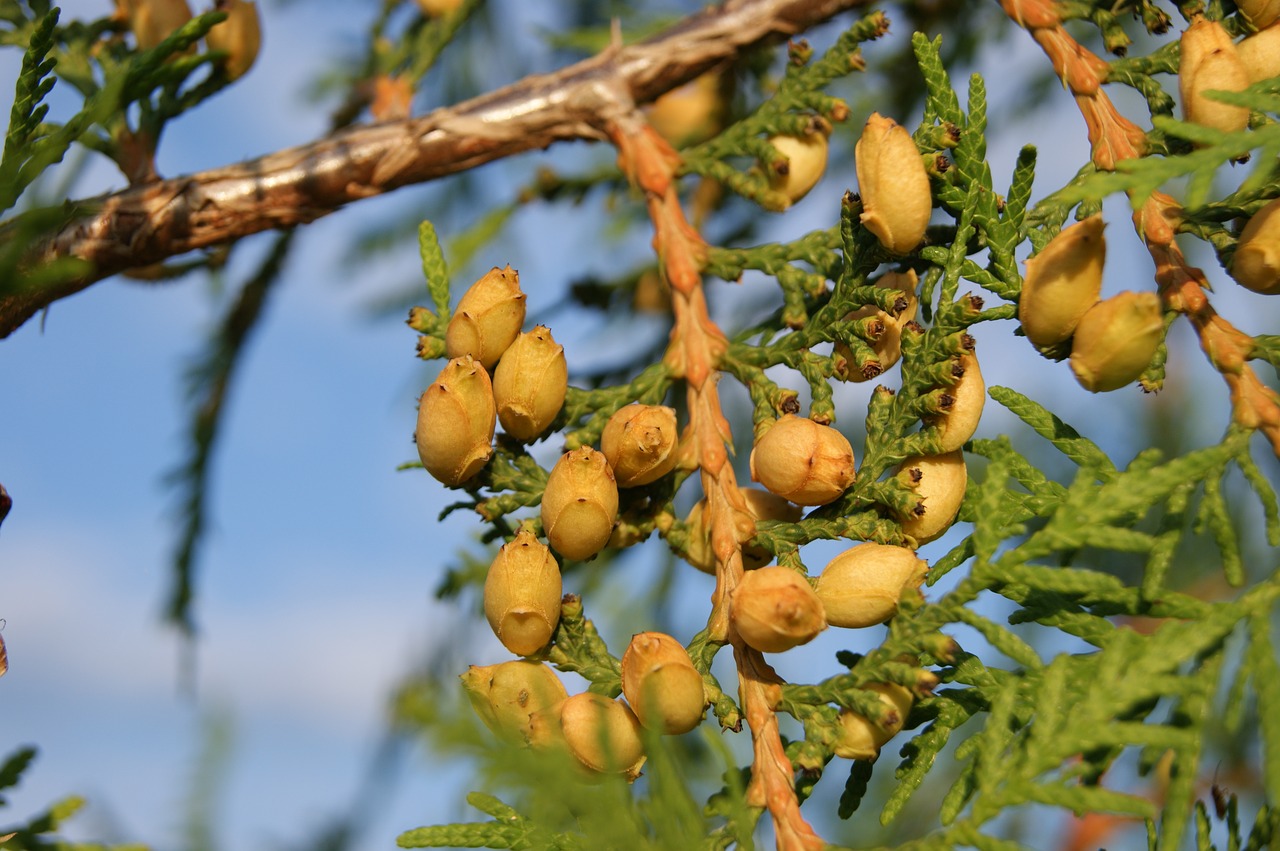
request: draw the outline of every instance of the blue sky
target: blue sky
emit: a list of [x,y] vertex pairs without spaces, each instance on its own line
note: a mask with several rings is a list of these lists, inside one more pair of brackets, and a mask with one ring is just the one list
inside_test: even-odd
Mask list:
[[[472,610],[432,599],[447,554],[479,532],[471,517],[434,518],[451,497],[424,473],[394,470],[413,456],[414,401],[431,374],[413,358],[414,337],[397,318],[371,321],[363,311],[371,296],[418,273],[416,246],[410,239],[373,264],[353,269],[342,264],[345,241],[377,218],[398,215],[427,193],[412,191],[340,212],[309,227],[251,345],[231,400],[213,476],[212,526],[198,579],[197,618],[200,627],[194,695],[183,690],[181,640],[160,622],[176,503],[161,482],[184,454],[181,365],[197,351],[213,317],[209,282],[196,278],[158,288],[112,279],[62,302],[0,344],[0,478],[16,502],[0,534],[0,607],[12,668],[0,683],[0,754],[33,742],[42,752],[0,819],[5,824],[74,791],[91,799],[71,835],[174,847],[205,718],[223,711],[233,720],[234,752],[217,827],[227,849],[302,839],[316,825],[346,811],[377,741],[388,695],[405,671],[431,658],[457,633],[474,635],[471,663],[499,662],[507,656]],[[171,127],[161,146],[160,169],[168,175],[217,166],[316,138],[324,132],[326,110],[307,107],[299,95],[333,50],[353,48],[368,4],[310,3],[264,5],[265,47],[258,66],[239,84]],[[1189,334],[1177,332],[1174,361],[1197,365],[1155,399],[1120,390],[1124,404],[1084,393],[1062,365],[1042,360],[1005,328],[982,328],[979,351],[988,385],[1008,384],[1043,400],[1064,395],[1076,426],[1127,461],[1133,419],[1166,409],[1201,418],[1211,436],[1225,424],[1225,401],[1182,406],[1213,383]],[[537,208],[520,213],[495,256],[477,265],[511,264],[520,270],[534,313],[552,303],[574,275],[616,260],[594,247],[592,226],[600,209],[561,212]],[[360,848],[387,848],[402,829],[461,816],[465,767],[417,754],[402,767],[399,784],[363,834]],[[1049,116],[993,140],[990,155],[998,186],[1007,181],[1020,145],[1038,143],[1045,163],[1084,132],[1065,92]],[[1122,203],[1107,205],[1111,245],[1104,294],[1149,286],[1149,272]],[[812,194],[772,226],[779,239],[831,224],[844,188],[853,185],[852,163],[836,163]],[[624,328],[575,323],[552,328],[573,365],[583,365]],[[1255,333],[1275,324],[1269,301],[1237,289],[1216,269],[1223,309]],[[831,653],[851,641],[832,632],[778,666],[798,678],[829,674]],[[839,388],[837,409],[851,433],[858,429],[871,384]],[[709,579],[691,573],[686,583],[688,639],[704,611]],[[990,402],[979,436],[1011,430],[1012,420]],[[237,281],[266,244],[261,238],[244,245],[230,276]],[[505,198],[511,172],[490,168],[487,191]],[[524,160],[572,162],[582,149],[560,149]],[[96,169],[85,193],[119,183],[108,169]],[[1011,74],[992,74],[992,102],[1016,82]],[[819,568],[835,551],[816,544],[805,560]],[[536,42],[535,21],[516,19],[520,39]],[[85,0],[64,6],[67,15],[108,5]],[[0,88],[8,89],[17,67],[5,56]],[[712,297],[731,302],[739,290],[719,284]],[[1064,177],[1041,174],[1036,197]],[[946,538],[925,549],[931,557],[947,551]],[[861,121],[837,130],[854,139]],[[646,575],[640,558],[624,568]]]

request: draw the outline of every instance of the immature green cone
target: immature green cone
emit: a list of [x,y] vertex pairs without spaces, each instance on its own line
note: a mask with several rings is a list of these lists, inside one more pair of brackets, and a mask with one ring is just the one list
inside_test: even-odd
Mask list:
[[862,542],[830,560],[817,580],[815,591],[822,602],[829,625],[847,628],[862,628],[885,622],[897,613],[900,598],[906,589],[919,589],[929,568],[910,548]]
[[650,484],[673,470],[678,456],[679,431],[675,411],[672,407],[654,405],[630,404],[621,408],[610,417],[601,435],[601,450],[611,466],[619,487],[628,488]]
[[939,451],[945,453],[961,448],[975,433],[984,408],[986,395],[985,386],[976,353],[967,352],[957,359],[958,366],[963,370],[963,374],[949,392],[952,402],[950,408],[933,416],[925,418],[925,424],[936,429],[936,433],[940,441]]
[[1072,226],[1063,229],[1036,255],[1026,261],[1026,272],[1019,301],[1019,320],[1028,339],[1037,347],[1050,347],[1066,340],[1073,334],[1083,314],[1099,300],[1106,249],[1103,231],[1104,223],[1100,214],[1095,214]]
[[1094,393],[1115,390],[1137,380],[1151,362],[1163,338],[1163,316],[1158,296],[1150,292],[1139,293],[1126,291],[1098,303],[1082,319],[1073,341],[1070,361],[1071,369],[1082,386]]
[[1252,216],[1241,234],[1230,270],[1232,277],[1245,288],[1261,294],[1280,294],[1280,198],[1269,203]]
[[684,647],[672,636],[657,632],[642,632],[633,637],[621,660],[621,680],[623,694],[643,726],[666,735],[679,735],[694,729],[703,719],[707,702],[702,679]]
[[834,501],[852,484],[856,477],[852,445],[838,430],[792,414],[784,414],[758,439],[751,453],[749,464],[752,478],[776,495],[802,506],[816,506]]
[[492,629],[506,648],[516,655],[526,656],[535,653],[549,642],[559,621],[562,590],[562,581],[558,566],[549,548],[542,544],[531,532],[522,529],[513,540],[502,547],[488,570],[483,595],[485,614]]
[[446,350],[449,357],[471,354],[488,369],[492,369],[504,352],[516,339],[525,317],[526,295],[520,290],[518,272],[508,265],[502,269],[495,267],[474,283],[464,294],[446,328]]
[[506,741],[523,745],[530,737],[530,715],[556,705],[567,698],[567,692],[561,681],[548,665],[522,660],[517,660],[483,667],[471,666],[461,679],[474,710],[488,727]]
[[784,194],[790,203],[795,203],[804,197],[820,180],[826,168],[828,159],[830,126],[819,120],[811,131],[801,136],[785,135],[772,136],[768,140],[788,162],[770,175],[770,188]]
[[567,559],[581,560],[590,558],[603,549],[611,534],[618,512],[618,490],[614,475],[602,453],[587,446],[563,454],[550,472],[541,503],[541,517],[548,540],[553,548]]
[[789,567],[771,566],[745,572],[730,600],[730,618],[732,625],[744,642],[762,652],[781,652],[809,642],[827,627],[822,602],[805,578]]
[[861,137],[855,147],[855,164],[863,210],[860,222],[874,233],[884,247],[895,254],[911,253],[922,240],[931,215],[932,201],[929,179],[921,155],[909,133],[893,120],[873,113],[866,123]]
[[1236,6],[1246,19],[1256,28],[1261,30],[1268,27],[1280,18],[1280,0],[1236,0]]
[[567,367],[563,347],[556,343],[547,327],[539,325],[531,331],[519,335],[503,355],[494,372],[493,388],[498,418],[507,434],[521,441],[531,441],[544,432],[559,413],[563,405],[567,390]]
[[[918,307],[917,289],[918,283],[917,273],[912,269],[904,273],[888,272],[874,282],[877,287],[895,290],[903,294],[907,301],[907,307],[895,317],[873,305],[867,305],[846,315],[843,321],[851,321],[874,315],[878,316],[884,324],[884,332],[871,346],[875,352],[882,372],[897,363],[901,356],[901,341],[902,331],[906,324],[915,318]],[[851,365],[854,360],[853,352],[846,343],[838,341],[834,344],[834,353]],[[860,382],[873,377],[855,369],[848,369],[847,381]]]
[[1244,39],[1236,44],[1236,52],[1244,67],[1251,83],[1255,83],[1280,75],[1280,27],[1272,25]]
[[[752,528],[740,531],[740,539],[754,535],[754,521],[776,520],[794,523],[800,520],[802,513],[800,507],[768,491],[750,487],[739,487],[752,521]],[[715,574],[715,562],[710,540],[710,531],[705,522],[705,499],[695,504],[685,521],[689,527],[690,542],[686,556],[691,565],[708,574]],[[742,549],[743,568],[749,570],[764,566],[772,560],[772,555],[762,547],[753,545],[744,545]]]
[[193,16],[187,0],[118,0],[117,5],[124,10],[130,29],[134,35],[139,50],[150,50],[191,20]]
[[1249,74],[1239,57],[1230,36],[1220,23],[1203,18],[1197,18],[1181,36],[1180,45],[1179,88],[1185,120],[1226,132],[1243,130],[1248,124],[1249,109],[1205,98],[1204,92],[1212,90],[1238,92],[1249,86]]
[[913,511],[899,518],[903,531],[921,545],[940,537],[953,523],[964,496],[967,484],[967,470],[962,451],[956,450],[942,455],[916,456],[902,461],[897,478],[916,492],[920,502]]
[[635,715],[627,705],[592,692],[585,692],[567,698],[560,710],[560,722],[563,739],[570,752],[583,766],[596,773],[621,774],[630,781],[638,776],[645,759],[640,725]]
[[468,355],[449,361],[436,380],[421,396],[415,438],[422,463],[431,475],[446,485],[457,486],[474,476],[487,462],[493,451],[492,442],[496,424],[496,412],[490,379],[486,371]]
[[228,55],[224,61],[223,66],[229,79],[234,80],[244,75],[255,62],[261,47],[261,33],[260,20],[256,5],[252,0],[219,0],[215,4],[215,10],[228,12],[227,19],[213,27],[205,36],[206,44],[210,50],[225,51]]
[[901,730],[910,711],[913,701],[910,691],[900,685],[891,683],[876,683],[863,687],[878,693],[881,701],[895,713],[895,720],[884,727],[875,724],[865,717],[848,708],[841,709],[838,719],[840,725],[834,750],[835,755],[849,759],[870,760],[877,756],[881,748]]

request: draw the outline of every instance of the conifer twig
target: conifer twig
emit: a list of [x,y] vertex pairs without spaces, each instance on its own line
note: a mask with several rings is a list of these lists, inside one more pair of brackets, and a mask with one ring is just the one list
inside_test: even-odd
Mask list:
[[[601,140],[596,112],[601,106],[601,90],[624,87],[634,102],[645,103],[757,44],[789,37],[867,0],[729,0],[683,20],[661,34],[637,44],[611,47],[600,55],[552,73],[530,76],[480,97],[415,118],[354,127],[315,142],[221,168],[141,185],[83,202],[91,212],[73,217],[27,250],[24,263],[35,268],[68,256],[87,261],[91,267],[72,276],[0,292],[0,337],[5,337],[44,307],[118,272],[267,230],[286,228],[314,221],[354,201],[465,171],[496,160],[570,139]],[[15,223],[0,226],[0,246],[20,232]]]
[[[1164,306],[1188,317],[1211,364],[1222,374],[1231,395],[1234,421],[1244,427],[1262,431],[1276,455],[1280,457],[1280,396],[1264,385],[1246,361],[1253,349],[1253,339],[1215,311],[1207,297],[1207,280],[1202,270],[1189,264],[1173,239],[1182,208],[1171,196],[1154,191],[1133,215],[1134,225],[1145,242],[1155,266],[1155,278]],[[1143,156],[1145,139],[1143,131],[1119,112],[1102,89],[1109,65],[1075,40],[1064,30],[1055,0],[1001,0],[1006,15],[1029,32],[1049,58],[1056,72],[1072,93],[1087,126],[1094,164],[1100,169],[1113,172],[1118,161]]]
[[728,618],[728,599],[744,573],[738,529],[754,527],[728,458],[731,430],[722,410],[717,388],[719,365],[729,342],[708,314],[700,273],[706,257],[706,244],[686,220],[673,181],[680,162],[676,152],[633,111],[620,114],[608,126],[625,173],[644,191],[655,230],[654,243],[661,269],[671,287],[675,323],[666,359],[674,374],[685,379],[690,418],[690,429],[699,465],[717,574],[708,631],[711,640],[732,644],[738,671],[740,698],[752,734],[754,753],[751,781],[746,793],[749,805],[767,808],[774,823],[778,851],[817,851],[827,846],[801,815],[794,785],[794,771],[781,742],[775,709],[781,697],[780,680],[759,652],[738,639]]

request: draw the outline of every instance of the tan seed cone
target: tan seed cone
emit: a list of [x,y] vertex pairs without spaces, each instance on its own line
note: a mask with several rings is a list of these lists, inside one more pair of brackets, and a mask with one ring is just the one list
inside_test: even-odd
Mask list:
[[1236,6],[1255,28],[1260,29],[1269,27],[1280,18],[1280,0],[1236,0]]
[[1098,303],[1083,318],[1073,340],[1070,366],[1079,383],[1091,392],[1104,392],[1118,389],[1138,379],[1151,362],[1163,338],[1163,316],[1158,296],[1150,292],[1139,293],[1126,291]]
[[1241,234],[1230,270],[1234,279],[1248,289],[1261,294],[1280,294],[1280,198],[1269,203],[1252,216]]
[[560,710],[561,732],[570,752],[583,765],[594,772],[625,775],[629,780],[637,777],[645,760],[640,724],[631,709],[625,704],[590,691],[568,697]]
[[721,72],[712,71],[703,74],[688,83],[657,98],[647,109],[648,120],[652,128],[676,148],[698,144],[714,136],[723,127],[728,105],[722,90]]
[[559,621],[562,590],[561,575],[551,551],[527,530],[521,530],[514,540],[504,545],[489,568],[486,578],[483,597],[485,614],[491,627],[504,646],[514,654],[524,656],[537,652],[549,642]]
[[464,688],[474,709],[486,726],[507,741],[523,745],[530,737],[530,715],[556,705],[568,697],[565,687],[552,669],[544,664],[518,660],[482,667],[472,666],[461,677]]
[[1270,25],[1236,44],[1236,51],[1252,84],[1280,75],[1280,26]]
[[425,16],[433,18],[442,17],[455,11],[461,4],[463,0],[417,0],[417,3]]
[[1100,214],[1095,214],[1072,226],[1063,229],[1037,255],[1026,261],[1026,272],[1019,301],[1019,320],[1028,339],[1036,346],[1047,347],[1063,342],[1071,336],[1084,313],[1099,300],[1106,249],[1103,220]]
[[486,371],[468,355],[450,360],[434,383],[428,387],[420,399],[415,439],[422,463],[431,475],[446,485],[456,486],[469,479],[482,469],[492,454],[492,443],[496,422],[496,412],[490,379]]
[[967,470],[962,451],[956,450],[942,455],[917,456],[903,460],[898,475],[899,480],[915,491],[922,502],[921,508],[900,518],[903,531],[922,545],[938,538],[952,525],[964,496],[967,484]]
[[608,541],[618,512],[618,490],[614,476],[603,454],[590,447],[582,447],[562,455],[550,473],[541,503],[541,517],[548,540],[553,548],[567,559],[584,560],[598,553]]
[[678,457],[679,432],[675,410],[671,407],[655,405],[630,404],[621,408],[610,417],[601,435],[601,449],[612,469],[619,487],[626,488],[650,484],[673,470]]
[[544,432],[560,412],[567,392],[567,365],[562,346],[556,343],[548,327],[539,325],[531,331],[519,335],[503,355],[494,372],[493,388],[498,418],[507,434],[523,441],[531,441]]
[[822,601],[828,624],[848,628],[861,628],[885,622],[897,613],[899,600],[905,590],[920,588],[929,566],[909,548],[862,542],[830,560],[817,580],[815,591]]
[[186,0],[118,0],[118,5],[124,10],[139,50],[151,50],[194,17]]
[[1198,17],[1180,38],[1179,88],[1185,120],[1226,132],[1243,130],[1248,124],[1248,109],[1208,99],[1203,93],[1207,91],[1241,91],[1249,85],[1249,75],[1229,35],[1220,23]]
[[795,203],[804,197],[820,180],[827,166],[829,146],[828,137],[830,131],[819,128],[802,136],[780,135],[767,139],[788,162],[785,168],[770,175],[770,188],[785,195],[790,203]]
[[633,637],[621,660],[621,677],[623,694],[643,726],[667,735],[683,734],[697,727],[703,719],[707,702],[702,679],[684,647],[672,636],[656,632],[642,632]]
[[752,478],[774,494],[803,506],[821,505],[834,501],[854,482],[856,476],[853,451],[849,442],[838,430],[792,414],[786,414],[774,423],[757,441],[751,453],[749,464]]
[[932,201],[929,179],[919,151],[907,130],[891,119],[873,113],[866,123],[861,137],[855,147],[855,162],[860,194],[864,208],[860,218],[862,224],[874,233],[884,247],[895,254],[911,253],[922,240],[931,215]]
[[[918,308],[918,298],[916,293],[918,282],[917,273],[912,269],[904,273],[888,272],[875,281],[875,286],[900,291],[908,299],[907,307],[896,317],[872,305],[865,306],[844,316],[844,321],[851,321],[874,315],[880,316],[886,329],[871,346],[878,358],[882,371],[891,368],[901,358],[901,334],[906,324],[915,319]],[[843,342],[835,342],[834,353],[844,358],[851,365],[854,360],[854,356],[849,346]],[[870,378],[857,370],[851,368],[847,380],[854,382],[862,382]]]
[[985,405],[986,391],[978,360],[974,352],[966,352],[957,360],[965,373],[950,390],[954,402],[950,409],[926,420],[926,424],[936,428],[941,443],[939,451],[944,453],[960,449],[975,433]]
[[464,293],[446,329],[446,352],[450,358],[466,354],[472,355],[488,369],[492,369],[519,333],[525,316],[526,296],[520,289],[518,272],[509,266],[502,269],[495,267],[478,280]]
[[897,722],[885,728],[878,726],[865,717],[848,708],[843,708],[839,714],[839,730],[834,750],[836,756],[850,759],[869,760],[875,758],[882,747],[902,729],[913,702],[912,694],[900,685],[889,683],[877,683],[864,687],[878,693],[882,702],[897,714]]
[[229,79],[234,80],[244,75],[255,62],[261,47],[261,25],[256,3],[251,0],[219,0],[216,6],[217,10],[227,12],[227,19],[213,27],[205,36],[208,49],[228,52],[224,67]]
[[730,600],[730,618],[732,625],[744,642],[762,652],[781,652],[812,641],[826,626],[822,603],[807,580],[795,571],[781,566],[771,566],[745,572]]

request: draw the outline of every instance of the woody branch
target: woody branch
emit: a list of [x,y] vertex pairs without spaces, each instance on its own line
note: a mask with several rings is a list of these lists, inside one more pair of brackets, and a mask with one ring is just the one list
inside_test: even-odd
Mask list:
[[[87,210],[36,241],[25,254],[24,263],[32,268],[63,258],[80,258],[88,267],[74,276],[19,291],[0,292],[0,337],[7,336],[39,310],[116,273],[267,230],[283,229],[314,221],[354,201],[462,172],[495,160],[567,140],[601,140],[599,115],[608,89],[622,87],[636,104],[647,102],[754,45],[787,38],[867,0],[732,0],[690,17],[643,43],[608,49],[600,55],[552,73],[531,76],[483,96],[415,118],[356,127],[307,144],[229,166],[138,186],[72,205]],[[0,226],[0,247],[19,233],[13,222]]]

